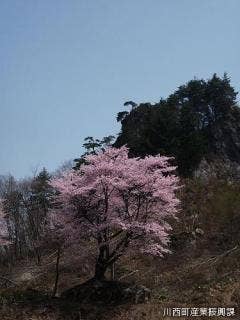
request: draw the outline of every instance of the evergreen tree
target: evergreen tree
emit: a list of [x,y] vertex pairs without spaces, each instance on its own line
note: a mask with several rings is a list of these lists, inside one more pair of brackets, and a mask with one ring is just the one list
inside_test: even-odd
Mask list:
[[148,103],[140,104],[136,106],[127,114],[118,114],[118,118],[122,125],[121,131],[114,146],[119,147],[126,144],[129,147],[131,156],[137,156],[154,155],[160,152],[162,154],[175,157],[178,167],[179,173],[185,176],[190,176],[194,171],[203,157],[207,157],[219,153],[222,149],[231,160],[239,161],[240,149],[234,141],[234,132],[240,132],[239,122],[240,116],[239,108],[236,105],[236,99],[237,93],[230,84],[230,80],[226,74],[221,78],[214,74],[212,78],[208,80],[198,79],[191,80],[186,84],[181,86],[172,94],[166,99],[161,99],[159,103],[152,105]]
[[113,141],[115,137],[112,135],[108,135],[110,136],[103,137],[102,140],[96,139],[91,136],[86,137],[84,140],[85,141],[82,146],[84,147],[85,151],[81,156],[82,157],[74,159],[75,165],[73,168],[75,170],[79,170],[79,169],[81,165],[86,163],[85,157],[88,155],[95,155],[99,150],[103,150],[107,147],[111,146],[112,142]]
[[53,194],[53,189],[50,183],[51,176],[44,167],[41,172],[34,178],[31,184],[31,194],[29,200],[28,212],[29,224],[29,228],[31,235],[31,239],[33,243],[34,250],[37,258],[39,264],[41,259],[41,254],[40,247],[44,228],[46,224],[46,219],[48,210],[51,206]]

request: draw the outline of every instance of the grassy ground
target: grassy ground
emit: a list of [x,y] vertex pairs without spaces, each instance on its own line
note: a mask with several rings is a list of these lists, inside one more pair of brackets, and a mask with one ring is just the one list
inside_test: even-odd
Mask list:
[[[238,308],[240,304],[240,248],[239,235],[240,199],[239,186],[213,182],[207,186],[195,181],[188,181],[182,195],[182,212],[179,220],[175,224],[172,239],[172,253],[162,259],[141,256],[137,254],[130,254],[119,261],[116,267],[116,277],[123,281],[132,282],[143,285],[151,289],[151,300],[141,304],[129,303],[118,305],[89,305],[58,299],[51,299],[51,294],[54,282],[54,273],[56,256],[53,254],[45,256],[43,266],[36,266],[33,261],[23,261],[15,266],[10,272],[4,272],[13,283],[2,280],[2,288],[0,292],[0,320],[30,319],[43,320],[84,319],[89,320],[94,319],[111,320],[109,319],[150,320],[172,319],[176,317],[163,317],[164,308],[182,308],[231,307],[235,308],[236,315],[231,317],[216,317],[216,319],[240,319],[240,312]],[[92,270],[81,264],[76,256],[69,256],[66,252],[61,261],[60,270],[59,293],[86,280],[91,274]],[[183,317],[180,319],[203,319],[203,317]]]

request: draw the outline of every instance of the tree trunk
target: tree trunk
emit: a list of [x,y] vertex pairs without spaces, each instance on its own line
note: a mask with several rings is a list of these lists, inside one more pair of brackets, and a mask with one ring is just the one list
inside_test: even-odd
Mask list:
[[111,271],[111,279],[112,281],[115,280],[115,262],[113,262],[110,268],[112,269],[110,269]]
[[103,263],[97,262],[95,268],[95,272],[94,279],[100,280],[104,280],[105,278],[105,273],[107,269],[107,265]]
[[56,271],[55,282],[53,291],[52,296],[53,297],[55,297],[57,292],[58,285],[59,275],[59,269],[60,255],[61,251],[60,253],[61,249],[60,251],[60,245],[57,250],[57,254],[56,267]]
[[38,248],[35,249],[37,260],[37,265],[41,265],[41,258],[40,249]]

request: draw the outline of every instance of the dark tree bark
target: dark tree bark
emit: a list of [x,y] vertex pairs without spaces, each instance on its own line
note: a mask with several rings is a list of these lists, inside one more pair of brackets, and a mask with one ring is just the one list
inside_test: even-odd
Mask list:
[[105,278],[105,273],[108,267],[108,265],[104,263],[98,261],[96,264],[95,269],[94,279],[99,280],[104,280]]
[[115,280],[115,263],[114,261],[110,268],[111,272],[111,279],[112,281]]
[[59,273],[59,266],[60,260],[61,250],[60,245],[57,250],[57,255],[56,266],[55,281],[54,287],[53,291],[52,296],[55,297],[57,292],[58,287]]

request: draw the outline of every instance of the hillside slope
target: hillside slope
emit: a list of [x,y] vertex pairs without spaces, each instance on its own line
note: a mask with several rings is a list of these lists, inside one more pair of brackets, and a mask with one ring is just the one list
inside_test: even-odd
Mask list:
[[[239,320],[238,307],[240,303],[240,236],[239,232],[240,214],[240,193],[239,184],[232,184],[214,179],[207,183],[196,179],[182,181],[186,186],[181,192],[180,196],[182,200],[182,211],[173,229],[171,239],[171,248],[172,254],[166,255],[163,259],[146,257],[135,253],[122,258],[116,266],[116,278],[128,283],[134,283],[145,286],[151,290],[151,300],[144,303],[137,303],[130,301],[123,304],[101,303],[88,304],[55,298],[50,298],[55,278],[55,270],[56,254],[46,255],[42,266],[37,266],[33,262],[25,261],[15,266],[7,276],[13,283],[5,283],[6,289],[1,288],[0,299],[1,308],[0,315],[2,320],[24,319],[36,319],[40,320],[53,319],[59,320],[82,319],[90,320],[95,319],[130,319],[134,320],[141,319],[152,320],[171,319],[163,316],[164,308],[210,308],[217,307],[234,308],[236,315],[231,317],[231,319]],[[77,256],[66,251],[62,257],[60,265],[60,271],[59,294],[65,290],[85,281],[93,271],[80,263]]]

